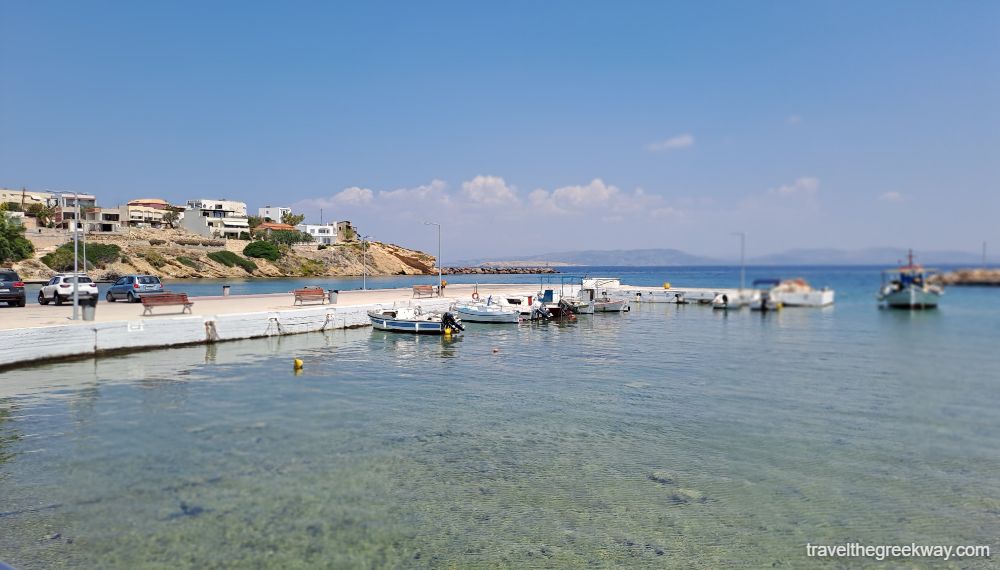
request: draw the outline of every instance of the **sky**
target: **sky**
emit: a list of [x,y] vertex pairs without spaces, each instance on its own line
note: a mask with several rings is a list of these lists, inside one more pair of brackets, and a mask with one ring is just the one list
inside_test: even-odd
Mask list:
[[718,2],[49,2],[0,2],[0,187],[89,192],[110,207],[137,197],[160,197],[179,204],[194,198],[238,198],[251,207],[289,205],[313,222],[348,219],[374,239],[431,251],[437,248],[436,221],[442,224],[445,259],[512,258],[573,249],[674,248],[702,255],[736,256],[736,232],[746,232],[748,256],[801,247],[860,248],[878,245],[977,252],[984,240],[1000,246],[1000,1]]

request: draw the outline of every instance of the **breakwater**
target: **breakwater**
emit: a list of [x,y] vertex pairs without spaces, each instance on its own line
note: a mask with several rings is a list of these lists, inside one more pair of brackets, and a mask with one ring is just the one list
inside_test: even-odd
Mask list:
[[465,275],[488,274],[554,274],[559,272],[555,269],[547,267],[510,266],[506,267],[479,266],[471,267],[453,267],[443,268],[443,273],[450,275]]

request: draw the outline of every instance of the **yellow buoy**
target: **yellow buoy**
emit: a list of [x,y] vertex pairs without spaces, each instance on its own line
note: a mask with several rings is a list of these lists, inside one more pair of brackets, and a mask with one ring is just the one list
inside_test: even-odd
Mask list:
[[663,288],[666,289],[670,289],[671,287],[671,286],[670,282],[664,282],[663,284]]
[[444,335],[449,336],[452,334],[452,329],[449,327],[445,327],[443,333],[444,331]]
[[303,367],[303,361],[300,359],[295,358],[293,362],[294,368],[296,370],[301,370]]

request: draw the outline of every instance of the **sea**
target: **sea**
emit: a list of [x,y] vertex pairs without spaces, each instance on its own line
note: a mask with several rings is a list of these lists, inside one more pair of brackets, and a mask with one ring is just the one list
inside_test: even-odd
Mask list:
[[[936,311],[879,310],[875,298],[881,280],[878,267],[748,267],[746,279],[799,277],[836,290],[836,305],[824,309],[788,308],[777,312],[721,311],[698,305],[633,304],[631,312],[582,316],[573,322],[467,326],[465,333],[449,338],[388,333],[365,328],[156,350],[37,365],[0,372],[0,559],[18,570],[76,568],[997,568],[1000,542],[1000,289],[951,287]],[[612,276],[639,286],[738,286],[736,267],[570,267],[561,276]],[[992,558],[810,558],[811,545],[990,545]],[[341,290],[361,288],[361,279],[312,279],[171,281],[167,288],[200,295],[282,292],[306,284]],[[538,275],[444,276],[450,282],[541,282]],[[368,288],[436,282],[437,276],[365,278]]]

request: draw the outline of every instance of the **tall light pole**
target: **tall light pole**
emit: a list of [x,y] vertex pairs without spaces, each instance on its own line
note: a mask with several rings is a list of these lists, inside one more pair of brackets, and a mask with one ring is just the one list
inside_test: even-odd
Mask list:
[[745,232],[736,232],[732,235],[738,235],[740,238],[740,293],[742,296],[742,291],[745,286]]
[[373,236],[367,235],[362,237],[363,255],[363,290],[366,290],[367,264],[366,263],[367,240]]
[[436,264],[438,267],[439,284],[438,285],[438,294],[441,295],[442,275],[441,252],[441,225],[440,223],[425,221],[424,224],[429,225],[437,226],[438,234],[438,251],[436,260]]
[[[79,235],[78,226],[80,213],[78,193],[74,193],[75,205],[75,213],[73,223],[74,247],[74,264],[73,287],[73,307],[72,320],[78,320],[79,304],[79,291],[78,287],[79,275],[78,251]],[[58,295],[58,291],[54,294]]]

